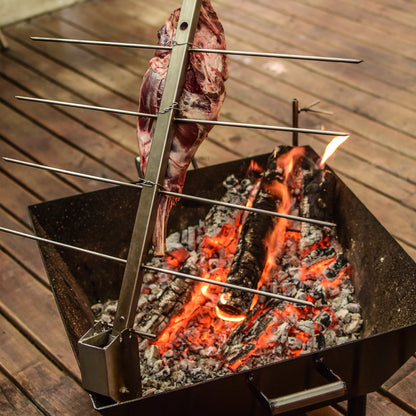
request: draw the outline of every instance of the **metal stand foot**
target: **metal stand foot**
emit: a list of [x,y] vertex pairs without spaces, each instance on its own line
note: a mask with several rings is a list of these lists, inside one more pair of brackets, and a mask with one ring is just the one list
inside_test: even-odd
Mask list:
[[366,414],[366,408],[367,396],[365,396],[367,395],[361,396],[348,400],[348,403],[347,416],[365,416]]

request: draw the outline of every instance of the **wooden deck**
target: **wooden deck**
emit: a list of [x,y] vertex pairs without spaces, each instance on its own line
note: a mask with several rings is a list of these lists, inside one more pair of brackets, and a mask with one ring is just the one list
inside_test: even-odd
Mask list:
[[[228,96],[223,108],[222,119],[267,124],[291,125],[291,99],[298,98],[302,107],[320,99],[319,109],[333,111],[333,115],[301,112],[300,125],[304,127],[351,132],[351,136],[330,164],[412,257],[416,257],[416,0],[338,0],[212,0],[225,28],[229,49],[360,58],[366,62],[356,65],[235,57],[229,59]],[[16,95],[36,96],[130,110],[137,110],[139,84],[152,52],[128,49],[34,42],[28,36],[68,37],[155,44],[157,30],[172,10],[180,5],[180,0],[89,0],[72,7],[3,28],[9,47],[0,56],[0,155],[121,180],[134,180],[137,176],[134,161],[137,151],[134,117],[24,102],[14,99]],[[79,371],[65,334],[36,245],[31,241],[2,233],[0,237],[0,415],[94,415],[88,396],[81,387]],[[27,206],[38,202],[94,190],[104,186],[95,182],[33,170],[0,161],[0,226],[30,232]],[[216,127],[197,153],[198,164],[203,166],[271,151],[278,144],[291,144],[291,134]],[[389,381],[368,397],[367,412],[368,416],[416,414],[416,359],[414,355]],[[301,135],[300,144],[309,144],[321,153],[329,138]],[[342,414],[342,409],[327,408],[314,412],[314,416]]]

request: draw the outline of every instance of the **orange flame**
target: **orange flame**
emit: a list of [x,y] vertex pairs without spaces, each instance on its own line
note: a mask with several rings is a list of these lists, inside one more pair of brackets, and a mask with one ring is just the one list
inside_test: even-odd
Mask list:
[[323,168],[326,162],[330,156],[334,154],[338,147],[350,137],[349,135],[345,136],[337,136],[333,138],[331,142],[327,145],[321,160],[320,163],[320,167]]
[[[296,175],[293,171],[299,159],[304,155],[305,149],[301,147],[294,147],[288,152],[280,156],[276,161],[277,167],[283,169],[283,183],[275,181],[267,188],[271,195],[281,200],[278,210],[279,213],[286,214],[290,213],[291,205],[292,187],[296,187]],[[280,251],[283,249],[286,238],[286,231],[288,224],[288,220],[283,218],[279,218],[272,232],[266,237],[267,255],[266,264],[256,289],[260,289],[261,287],[273,272],[276,267],[275,259],[279,256]],[[254,308],[257,302],[258,296],[254,296],[250,309]]]

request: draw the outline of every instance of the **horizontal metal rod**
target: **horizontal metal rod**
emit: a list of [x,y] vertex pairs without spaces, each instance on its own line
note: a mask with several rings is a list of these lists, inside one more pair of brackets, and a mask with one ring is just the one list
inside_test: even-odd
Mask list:
[[335,223],[308,218],[270,211],[265,210],[252,207],[248,207],[236,204],[221,201],[213,200],[201,197],[183,194],[162,190],[160,190],[160,193],[170,196],[177,197],[194,201],[204,203],[233,208],[244,210],[250,212],[272,216],[283,218],[291,220],[309,223],[321,226],[335,227],[337,225]]
[[222,50],[214,49],[190,48],[189,51],[191,52],[195,52],[214,53],[232,55],[246,56],[259,57],[274,58],[283,59],[302,60],[319,61],[325,62],[346,63],[358,64],[364,61],[361,59],[355,59],[347,58],[331,57],[317,56],[307,55],[287,54],[273,53],[250,51]]
[[143,179],[139,179],[140,183],[131,183],[102,177],[83,173],[67,170],[62,169],[49,166],[26,161],[24,161],[6,157],[2,157],[3,160],[7,162],[35,168],[54,172],[87,179],[89,179],[101,182],[118,185],[133,187],[137,188],[137,187],[141,188],[144,186],[153,186],[153,184]]
[[[190,48],[188,52],[195,52],[212,53],[233,55],[259,57],[300,60],[305,60],[329,62],[344,63],[350,63],[357,64],[363,62],[363,60],[359,59],[332,57],[316,56],[308,55],[286,54],[250,51],[224,50],[218,49],[195,48]],[[63,38],[31,37],[32,40],[37,41],[42,41],[57,42],[77,44],[123,47],[147,49],[156,49],[171,50],[173,46],[154,45],[118,42],[90,40]]]
[[105,46],[122,47],[132,48],[147,49],[154,49],[171,50],[173,46],[168,46],[145,44],[134,43],[118,42],[109,41],[91,40],[80,39],[64,38],[55,38],[45,37],[31,36],[30,39],[34,41],[42,41],[62,43],[82,44],[91,45]]
[[122,263],[128,262],[124,259],[123,259],[109,255],[86,249],[64,243],[44,238],[30,234],[21,232],[3,227],[0,227],[0,231],[19,236],[38,241],[55,245],[84,253],[93,255],[109,260],[116,261]]
[[[278,131],[302,133],[335,136],[346,136],[351,134],[347,132],[345,132],[299,128],[280,126],[242,123],[208,120],[193,119],[183,118],[174,118],[174,122],[187,123],[193,123],[242,128],[260,129]],[[84,104],[75,103],[46,99],[32,97],[16,96],[16,99],[34,102],[75,107],[85,109],[109,112],[119,114],[145,117],[158,118],[157,114],[140,113],[135,111],[130,111]]]
[[86,109],[120,114],[124,115],[137,116],[156,118],[159,116],[157,114],[139,113],[141,112],[118,109],[104,107],[85,104],[54,100],[41,98],[21,96],[15,96],[15,98],[20,100],[33,102],[65,106]]
[[323,135],[336,136],[346,136],[351,134],[346,132],[323,130],[300,128],[289,127],[283,126],[267,125],[231,122],[203,120],[179,118],[175,118],[175,122],[188,123],[193,123],[206,124],[218,126],[236,127],[243,128],[258,129],[278,131],[303,133]]
[[298,303],[306,306],[310,306],[315,307],[315,305],[308,301],[295,299],[290,297],[260,290],[253,289],[232,284],[225,282],[220,282],[180,272],[171,270],[168,270],[152,266],[146,265],[142,265],[143,268],[147,270],[161,273],[170,274],[178,277],[192,280],[209,284],[213,284],[219,286],[231,289],[239,290],[251,293],[255,295],[262,295],[268,297],[293,303]]
[[[248,288],[227,283],[217,281],[175,271],[146,265],[142,265],[143,269],[168,274],[184,278],[228,288],[244,291],[254,294],[261,295],[277,299],[309,306],[316,307],[313,303],[306,301],[292,298],[263,291]],[[10,229],[4,227],[0,227],[0,231],[30,239],[66,248],[103,258],[109,260],[115,261],[126,264],[128,260],[89,250],[57,241],[44,238]]]
[[[336,227],[335,223],[297,216],[281,213],[235,204],[225,202],[201,197],[168,191],[160,188],[159,192],[165,195],[190,200],[206,204],[222,206],[260,214],[284,218],[291,220],[309,223],[321,226]],[[142,183],[132,183],[120,181],[82,173],[52,167],[31,162],[23,161],[6,157],[2,157],[4,161],[21,165],[55,172],[83,178],[90,179],[102,182],[125,186],[140,188],[144,186],[152,186],[154,185],[146,181]]]

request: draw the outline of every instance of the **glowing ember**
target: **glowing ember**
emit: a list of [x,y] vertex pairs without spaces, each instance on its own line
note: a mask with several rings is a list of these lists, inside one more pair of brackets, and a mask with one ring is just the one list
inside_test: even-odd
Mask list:
[[235,322],[241,322],[247,317],[244,315],[238,315],[228,314],[217,306],[216,307],[216,313],[218,317],[226,321]]
[[[309,301],[317,307],[306,307],[273,299],[255,296],[247,314],[234,314],[218,307],[218,302],[226,306],[229,294],[220,287],[203,283],[192,283],[184,296],[181,291],[183,282],[178,283],[167,275],[147,274],[142,290],[141,302],[136,320],[138,330],[155,333],[158,337],[156,341],[143,340],[140,345],[142,381],[145,394],[175,388],[242,370],[267,364],[336,345],[357,338],[362,321],[359,306],[355,301],[350,277],[352,272],[333,233],[309,224],[279,218],[273,220],[274,227],[266,237],[267,261],[257,288],[263,290]],[[206,235],[212,215],[207,216],[205,225],[199,225],[197,230],[178,233],[178,239],[164,259],[156,259],[163,267],[178,270],[187,265],[192,274],[222,282],[226,280],[236,250],[246,213],[232,216],[224,215],[214,228],[215,232]],[[294,148],[277,161],[278,180],[270,182],[268,191],[280,201],[277,210],[282,213],[303,215],[309,203],[303,192],[304,169],[317,169],[313,160],[307,168],[303,166],[304,148]],[[243,203],[251,204],[259,188],[259,181],[255,180],[247,187]],[[260,168],[253,163],[252,168],[261,177]],[[108,310],[116,310],[113,305],[109,305]],[[147,312],[140,311],[147,306]],[[192,249],[187,241],[192,241]]]
[[334,154],[334,153],[340,145],[346,141],[350,136],[346,135],[348,136],[336,136],[327,146],[320,162],[320,167],[323,168],[326,162],[330,156]]

